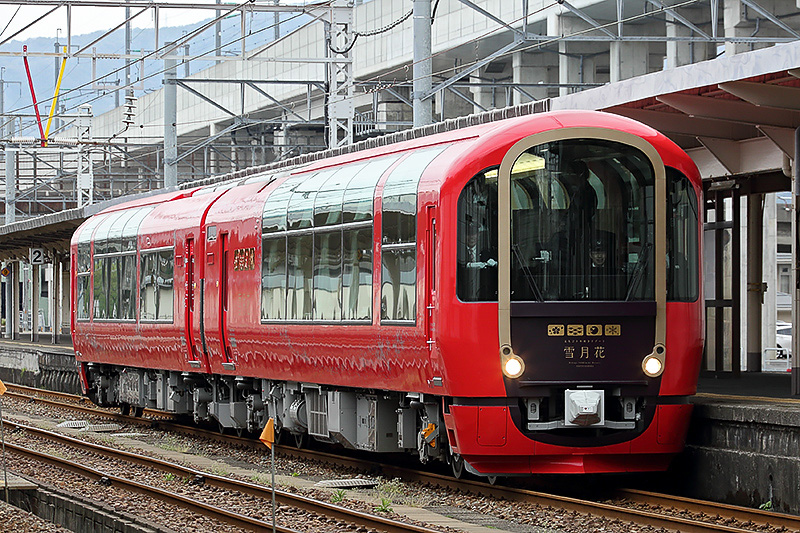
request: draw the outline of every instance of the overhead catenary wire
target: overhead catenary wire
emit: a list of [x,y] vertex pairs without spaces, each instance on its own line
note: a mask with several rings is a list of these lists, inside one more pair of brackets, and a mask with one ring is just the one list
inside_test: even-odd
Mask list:
[[[589,28],[564,35],[542,42],[538,42],[526,47],[522,47],[511,52],[498,56],[498,58],[504,57],[515,52],[546,47],[557,43],[566,38],[598,30],[599,27],[594,26]],[[368,82],[379,80],[389,74],[402,70],[408,70],[408,66],[406,65],[366,80],[356,82],[356,86],[360,85],[364,86]],[[503,31],[504,27],[498,27],[480,36],[474,38],[460,45],[467,44],[477,41],[499,31]],[[195,121],[183,121],[178,124],[184,126],[193,124],[208,123],[204,120],[197,120]],[[653,12],[640,15],[635,15],[624,20],[624,22],[632,21],[645,16],[652,16]],[[436,72],[434,75],[440,76],[446,73],[454,71],[457,67],[450,67]],[[389,87],[403,83],[409,83],[409,78],[398,82],[387,82],[385,86]],[[671,8],[676,8],[695,3],[698,0],[689,0]],[[393,23],[375,31],[386,31],[400,24]],[[536,11],[538,12],[556,5],[559,2],[554,2]],[[278,109],[278,105],[261,108],[262,111],[273,109]],[[248,124],[242,124],[241,126],[234,128],[231,132],[248,127]],[[163,125],[148,125],[139,127],[158,128],[164,127]],[[616,21],[603,25],[603,27],[610,27],[616,25],[618,21]],[[455,47],[432,54],[431,58],[441,54]],[[478,60],[465,64],[458,65],[460,67],[469,66],[478,62]],[[154,150],[146,152],[144,155],[150,155],[159,151],[156,147]],[[223,47],[241,40],[238,38],[223,45]],[[150,77],[163,73],[164,69],[149,76]],[[513,24],[523,19],[521,17],[510,23]],[[190,143],[181,143],[181,146],[186,146]],[[181,61],[179,65],[185,63],[185,61]]]
[[[241,9],[249,3],[245,2],[231,7],[230,4],[226,5],[229,9],[219,16],[212,19],[196,29],[181,37],[179,41],[185,42],[194,36],[208,29],[219,20],[221,20],[233,12]],[[126,67],[124,65],[78,86],[64,92],[65,96],[80,90],[114,74],[124,71]],[[171,51],[181,45],[174,43],[166,44],[143,56],[132,61],[128,66],[150,59],[154,56],[165,50]],[[222,45],[223,48],[241,40],[241,36]],[[291,18],[296,18],[308,13],[305,9],[298,9],[299,14]],[[163,69],[147,77],[149,78],[161,74],[167,70]],[[8,113],[16,113],[28,107],[24,107],[9,111]],[[265,31],[272,28],[262,28],[253,33],[253,34]],[[315,7],[328,5],[331,2],[325,2],[315,5]],[[129,84],[116,90],[122,90],[133,86],[133,84]],[[217,50],[214,48],[201,55],[207,55]],[[180,60],[177,66],[183,65],[186,61]],[[88,101],[93,101],[104,96],[103,95]],[[85,104],[89,102],[81,102]],[[71,109],[75,109],[77,105]]]
[[[567,37],[584,34],[588,32],[594,31],[599,28],[593,27],[566,35],[551,39],[543,43],[535,43],[527,47],[522,47],[497,58],[503,57],[517,51],[523,51],[548,46],[556,43]],[[362,85],[366,82],[373,82],[382,78],[389,74],[408,69],[408,64],[389,71],[360,82],[355,83],[356,86]],[[368,32],[361,32],[361,34],[375,34],[387,31],[392,28],[398,26],[398,20],[388,25],[379,29]],[[503,31],[503,27],[498,27],[480,36],[474,38],[460,45],[467,44],[477,41],[499,31]],[[454,71],[457,67],[450,67],[433,73],[438,77],[446,73]],[[409,77],[399,82],[388,82],[383,88],[390,87],[409,82]],[[645,16],[652,16],[653,12],[647,13],[630,17],[623,22],[632,21]],[[559,3],[555,1],[528,15],[534,14],[554,6]],[[680,7],[697,2],[699,0],[689,0],[681,4],[670,7],[675,8]],[[458,47],[454,46],[447,49],[443,50],[431,55],[432,58]],[[102,76],[106,77],[122,70],[124,66]],[[164,70],[160,70],[148,76],[144,80],[164,72]],[[237,38],[221,46],[224,47],[234,43],[240,39]],[[473,61],[469,63],[458,65],[461,67],[468,66],[477,63],[477,61]],[[188,121],[186,122],[181,122],[180,125],[202,122],[203,121]],[[603,27],[610,27],[618,23],[616,21],[603,25]],[[140,62],[148,58],[149,55],[134,61]],[[509,24],[513,24],[520,21],[523,17],[522,16]],[[75,88],[79,89],[88,85],[88,83]],[[190,33],[198,33],[204,29],[196,30]],[[179,66],[185,63],[185,61],[180,61]],[[205,26],[208,26],[214,22],[213,20]],[[119,90],[129,87],[125,86],[117,90]],[[270,106],[264,109],[269,109],[275,106]],[[94,98],[88,101],[93,101],[98,98]],[[300,16],[305,13],[300,13]],[[264,31],[262,30],[253,33]],[[227,14],[222,16],[228,16]]]

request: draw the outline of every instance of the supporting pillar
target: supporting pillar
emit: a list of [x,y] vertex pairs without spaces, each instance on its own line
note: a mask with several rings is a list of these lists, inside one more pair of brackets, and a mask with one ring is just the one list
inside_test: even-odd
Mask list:
[[[512,54],[512,78],[514,84],[544,83],[548,83],[548,68],[543,62],[544,54],[527,54],[521,51],[517,51]],[[542,88],[526,88],[523,90],[536,100],[544,99],[548,97],[548,89],[544,87]],[[513,95],[513,105],[519,105],[531,101],[523,92],[515,91]]]
[[39,315],[40,281],[40,265],[34,263],[31,270],[31,291],[30,295],[31,303],[31,342],[38,342],[39,338]]
[[9,338],[12,340],[19,340],[20,324],[19,316],[20,314],[20,288],[21,270],[19,261],[14,261],[12,264],[11,289],[11,329]]
[[6,262],[5,265],[9,270],[9,274],[5,280],[5,325],[3,333],[4,338],[8,339],[12,339],[13,319],[14,312],[13,301],[13,285],[14,281],[13,272],[13,262]]
[[61,288],[61,259],[58,253],[54,253],[50,289],[48,293],[49,305],[51,312],[51,343],[55,345],[59,343],[59,334],[61,322],[61,300],[59,296]]
[[[584,83],[594,83],[596,76],[596,61],[597,51],[595,45],[590,43],[580,43],[560,41],[558,45],[559,58],[558,63],[558,80],[559,84]],[[554,14],[548,15],[548,35],[573,35],[589,29],[589,25],[576,17]],[[576,91],[568,87],[561,87],[559,91],[559,96],[565,96]]]
[[795,133],[795,139],[793,167],[793,193],[792,242],[792,297],[792,349],[791,392],[792,396],[800,396],[800,335],[797,334],[800,323],[800,270],[800,232],[800,176],[798,170],[800,159],[800,128],[796,128]]
[[747,224],[747,333],[747,362],[746,371],[751,372],[760,372],[762,368],[762,327],[761,329],[763,299],[765,290],[763,280],[763,195],[751,193],[748,197]]
[[6,193],[5,202],[5,224],[9,224],[15,222],[16,206],[15,208],[16,186],[16,170],[17,152],[6,149],[5,174],[5,189]]
[[[165,69],[164,76],[164,149],[164,188],[177,187],[178,182],[177,175],[177,86],[176,82],[177,76],[176,66],[178,61],[168,58],[164,60]],[[175,43],[167,43],[168,47]]]
[[616,41],[610,43],[610,80],[612,83],[637,76],[647,74],[649,66],[649,47],[647,43],[641,42],[620,42]]
[[71,331],[70,300],[70,292],[71,288],[70,281],[69,256],[67,256],[65,260],[61,265],[61,270],[60,274],[61,278],[61,294],[60,298],[61,304],[60,308],[67,311],[61,313],[61,319],[59,325],[59,333],[70,335]]
[[431,53],[432,49],[431,24],[431,0],[413,0],[413,91],[412,95],[413,105],[413,126],[418,127],[433,123],[433,114],[432,97],[423,99],[424,95],[432,89],[432,60]]

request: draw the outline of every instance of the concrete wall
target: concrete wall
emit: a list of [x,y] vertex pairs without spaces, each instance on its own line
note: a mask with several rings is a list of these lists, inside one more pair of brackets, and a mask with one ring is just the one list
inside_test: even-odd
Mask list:
[[40,488],[36,490],[16,490],[10,491],[9,496],[10,503],[43,519],[78,533],[155,533],[163,529],[157,525],[147,523],[139,518],[131,516],[125,516],[111,507],[85,500],[75,495],[67,495]]
[[51,390],[76,394],[81,394],[74,354],[68,349],[45,351],[34,348],[15,347],[5,344],[0,346],[0,380],[33,387],[45,388]]
[[695,406],[686,451],[676,461],[672,468],[677,475],[676,484],[685,495],[756,508],[771,502],[772,510],[796,514],[800,512],[800,409],[790,404],[749,404],[745,402],[721,402],[695,398]]

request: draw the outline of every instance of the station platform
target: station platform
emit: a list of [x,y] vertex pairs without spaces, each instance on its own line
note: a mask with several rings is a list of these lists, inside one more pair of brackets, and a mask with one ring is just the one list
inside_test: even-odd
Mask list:
[[739,377],[703,375],[699,381],[697,394],[689,399],[694,407],[685,450],[675,461],[670,472],[671,480],[675,488],[684,495],[751,507],[758,507],[800,515],[800,492],[797,487],[800,476],[800,399],[791,396],[790,373],[742,373]]
[[6,486],[6,479],[9,492],[12,491],[37,491],[38,485],[29,481],[26,479],[9,472],[5,477],[1,471],[0,473],[0,496],[2,496]]
[[777,398],[790,399],[794,398],[791,394],[791,374],[787,372],[742,372],[739,377],[734,377],[724,374],[718,376],[702,374],[698,382],[697,392],[699,396],[709,395],[728,395],[732,396],[779,399]]

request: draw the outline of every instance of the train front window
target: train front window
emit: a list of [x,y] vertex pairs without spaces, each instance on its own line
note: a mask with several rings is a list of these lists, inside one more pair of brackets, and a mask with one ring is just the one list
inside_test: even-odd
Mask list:
[[[578,139],[553,142],[533,147],[518,158],[511,170],[511,299],[515,301],[653,300],[654,293],[654,171],[645,154],[630,146],[600,139]],[[459,198],[458,219],[457,295],[463,301],[497,301],[497,170],[491,169],[479,174],[466,185]]]
[[568,301],[587,300],[654,300],[654,171],[647,157],[636,148],[612,141],[579,139],[559,141],[536,146],[521,155],[512,168],[511,220],[512,262],[512,300]]

